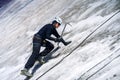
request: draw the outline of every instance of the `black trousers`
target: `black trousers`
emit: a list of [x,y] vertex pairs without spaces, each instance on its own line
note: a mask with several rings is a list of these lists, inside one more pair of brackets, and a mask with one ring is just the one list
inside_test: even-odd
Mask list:
[[[43,56],[45,56],[54,49],[54,45],[50,42],[46,40],[43,41],[43,40],[38,39],[34,37],[33,40],[33,50],[32,54],[25,65],[25,68],[29,70],[35,63],[38,58],[38,57]],[[39,54],[41,46],[45,47],[45,49],[40,53]]]

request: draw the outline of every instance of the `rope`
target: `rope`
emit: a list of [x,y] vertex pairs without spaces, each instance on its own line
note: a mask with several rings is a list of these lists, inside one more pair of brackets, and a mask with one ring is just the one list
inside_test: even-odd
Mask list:
[[120,57],[120,55],[117,56],[110,61],[98,70],[93,74],[86,79],[87,80],[91,78],[93,76],[98,72],[104,68],[111,63],[116,59]]
[[64,59],[62,59],[52,67],[41,75],[35,80],[39,80],[39,78],[40,78],[46,74],[48,72],[58,65],[66,58],[71,54],[81,45],[86,41],[89,37],[101,27],[113,17],[119,13],[120,11],[120,10],[118,11],[109,18],[99,26],[92,32],[79,44],[68,54],[64,57],[62,58]]
[[[92,67],[84,73],[77,79],[80,80],[82,77],[83,76],[88,72],[97,66],[105,61],[109,58],[113,56],[115,54],[113,53],[106,58],[101,61]],[[120,56],[120,55],[118,55],[109,62],[100,69],[96,71],[96,73],[102,69],[110,63],[115,59]],[[93,74],[86,79],[88,79],[94,75],[95,75],[95,73]],[[114,52],[116,52],[120,50],[120,47],[119,49]]]

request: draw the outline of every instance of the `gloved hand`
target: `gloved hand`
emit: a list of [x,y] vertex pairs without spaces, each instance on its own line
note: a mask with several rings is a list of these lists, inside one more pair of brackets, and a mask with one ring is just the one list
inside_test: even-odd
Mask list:
[[67,42],[62,43],[66,46],[68,45],[73,41],[69,41]]
[[61,38],[57,38],[56,37],[55,42],[62,42],[62,38],[60,37]]

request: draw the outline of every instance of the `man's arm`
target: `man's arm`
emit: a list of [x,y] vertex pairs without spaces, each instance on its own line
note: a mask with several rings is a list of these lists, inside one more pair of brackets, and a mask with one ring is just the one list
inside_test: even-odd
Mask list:
[[58,34],[58,33],[56,29],[54,29],[54,31],[53,35],[58,38],[62,37]]
[[46,36],[46,38],[50,40],[55,41],[55,38],[51,37],[51,29],[47,29]]

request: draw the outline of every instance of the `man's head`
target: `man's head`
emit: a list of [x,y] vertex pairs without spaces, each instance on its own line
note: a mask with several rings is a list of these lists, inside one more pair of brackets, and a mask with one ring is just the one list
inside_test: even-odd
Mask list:
[[62,23],[62,19],[58,17],[56,17],[54,21],[52,23],[55,28],[58,28]]

